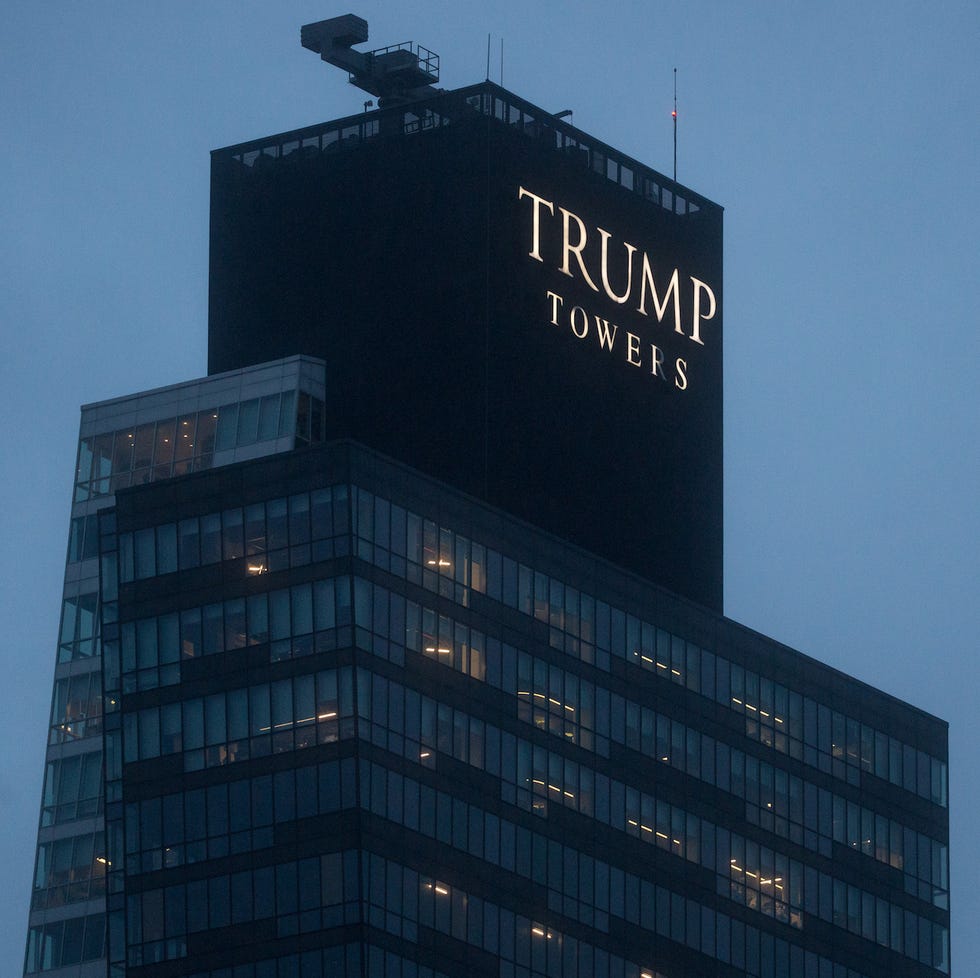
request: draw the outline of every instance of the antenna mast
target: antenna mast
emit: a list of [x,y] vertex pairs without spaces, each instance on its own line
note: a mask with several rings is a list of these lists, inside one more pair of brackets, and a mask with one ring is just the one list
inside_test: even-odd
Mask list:
[[673,70],[674,80],[674,102],[672,114],[673,124],[673,177],[675,184],[677,179],[677,70],[675,66]]

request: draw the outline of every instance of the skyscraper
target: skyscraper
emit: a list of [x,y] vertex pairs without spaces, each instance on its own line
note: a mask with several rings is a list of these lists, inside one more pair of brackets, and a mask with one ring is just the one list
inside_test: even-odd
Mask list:
[[914,976],[948,972],[946,724],[721,617],[721,208],[492,83],[440,93],[435,55],[405,44],[358,56],[363,21],[342,18],[304,28],[303,41],[384,102],[380,110],[214,152],[209,379],[84,408],[27,972],[264,978],[305,975]]

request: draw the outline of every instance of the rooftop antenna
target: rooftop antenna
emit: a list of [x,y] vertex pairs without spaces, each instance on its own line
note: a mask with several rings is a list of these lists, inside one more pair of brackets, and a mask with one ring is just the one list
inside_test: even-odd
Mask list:
[[491,33],[488,31],[487,47],[486,70],[486,81],[490,81],[490,76],[491,44]]
[[504,41],[502,36],[500,42],[500,86],[503,87],[504,81],[503,82],[504,74],[503,76],[504,54]]
[[673,179],[676,184],[677,177],[677,70],[675,66],[673,70],[674,82],[674,102],[672,114],[673,124]]
[[322,60],[348,72],[350,83],[377,97],[379,108],[410,102],[436,93],[434,86],[439,79],[439,56],[420,45],[405,42],[368,52],[355,51],[352,46],[368,40],[368,22],[352,13],[301,26],[301,46],[319,54]]

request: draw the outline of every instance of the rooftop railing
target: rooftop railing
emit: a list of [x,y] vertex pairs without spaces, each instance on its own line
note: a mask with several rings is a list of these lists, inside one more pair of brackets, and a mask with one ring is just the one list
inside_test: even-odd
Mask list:
[[247,168],[261,170],[280,161],[353,150],[375,139],[416,135],[484,115],[552,148],[603,178],[675,214],[685,216],[705,211],[720,213],[720,207],[660,173],[489,81],[402,105],[348,117],[213,151],[216,158],[227,157]]

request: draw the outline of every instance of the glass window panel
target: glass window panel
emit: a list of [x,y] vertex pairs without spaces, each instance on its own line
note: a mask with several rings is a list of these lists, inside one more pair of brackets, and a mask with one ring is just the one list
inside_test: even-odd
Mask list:
[[274,727],[289,725],[293,720],[292,685],[291,679],[274,681],[271,685],[272,719]]
[[182,708],[183,720],[182,724],[183,746],[185,750],[196,749],[204,747],[204,725],[203,702],[200,698],[184,701]]
[[312,528],[311,535],[314,540],[329,538],[333,535],[332,518],[332,502],[330,489],[322,489],[311,492],[311,518]]
[[298,396],[298,404],[296,414],[296,430],[297,442],[308,442],[310,439],[310,398],[308,394],[301,391]]
[[76,473],[76,483],[87,483],[92,476],[93,457],[94,439],[89,438],[80,440],[78,454],[78,461]]
[[286,498],[282,498],[267,501],[266,506],[267,534],[267,545],[269,550],[279,549],[288,546],[288,531],[287,502]]
[[111,432],[96,437],[93,442],[92,474],[92,492],[99,494],[106,494],[111,491],[110,484],[112,449],[114,436]]
[[239,410],[237,445],[242,446],[253,444],[257,440],[259,404],[258,399],[251,399],[240,403]]
[[269,440],[277,437],[279,422],[279,405],[280,397],[279,393],[263,397],[260,402],[257,438],[261,441]]
[[290,390],[282,393],[279,426],[279,435],[283,436],[295,434],[295,391]]
[[132,467],[134,442],[134,432],[130,430],[115,432],[111,468],[113,476],[130,471]]
[[293,546],[310,542],[310,499],[309,494],[303,493],[289,497],[289,543]]
[[224,602],[224,648],[229,650],[243,648],[247,642],[246,629],[245,598],[238,598]]
[[223,650],[224,637],[223,616],[223,603],[215,603],[202,608],[203,655],[211,655]]
[[290,593],[288,589],[280,589],[269,593],[269,617],[270,637],[273,641],[288,638],[291,632],[290,625]]
[[137,579],[144,579],[154,576],[156,572],[155,553],[155,535],[153,527],[139,530],[134,533],[134,549],[135,575]]
[[[183,415],[177,420],[174,449],[174,459],[176,463],[185,462],[195,455],[194,449],[196,429],[196,414]],[[176,469],[178,474],[189,471],[189,467],[185,465]]]
[[174,456],[174,447],[176,423],[176,419],[168,419],[157,423],[154,445],[153,463],[155,478],[164,478],[169,476]]
[[177,535],[177,528],[176,524],[171,523],[156,527],[157,573],[161,574],[172,573],[178,569]]
[[179,569],[190,569],[200,565],[200,541],[199,522],[197,518],[190,518],[181,521],[178,528]]
[[197,416],[197,427],[194,448],[194,455],[198,457],[211,455],[215,449],[215,443],[218,420],[218,411],[212,408],[199,412]]
[[248,641],[250,645],[263,643],[269,641],[268,628],[268,610],[266,594],[251,595],[247,600],[247,613]]
[[132,465],[134,470],[150,468],[153,461],[153,443],[155,427],[153,422],[136,427],[133,443],[133,458]]
[[224,560],[237,559],[244,556],[243,524],[243,513],[241,508],[236,507],[223,512],[221,517],[222,521],[222,552]]
[[193,658],[202,654],[202,637],[200,609],[191,609],[181,612],[180,638],[181,644],[181,654],[183,658]]
[[300,725],[313,723],[316,718],[314,687],[314,678],[311,674],[294,678],[294,690],[295,722]]
[[98,556],[98,532],[97,517],[93,516],[72,519],[70,532],[68,561],[73,562],[89,559]]
[[206,565],[220,561],[222,552],[221,539],[221,518],[219,513],[203,515],[200,520],[201,563]]
[[206,745],[211,746],[227,741],[226,730],[225,701],[225,693],[217,693],[205,698],[205,711]]
[[214,445],[214,451],[223,451],[232,449],[236,446],[239,407],[236,403],[220,407],[217,413],[217,428]]
[[312,586],[308,584],[296,586],[290,589],[292,618],[292,635],[298,635],[310,634],[313,630],[312,593]]

